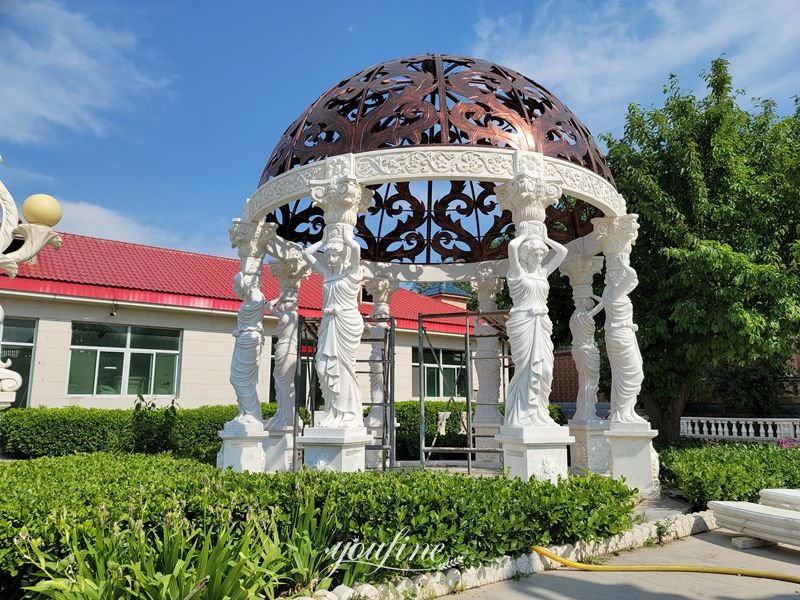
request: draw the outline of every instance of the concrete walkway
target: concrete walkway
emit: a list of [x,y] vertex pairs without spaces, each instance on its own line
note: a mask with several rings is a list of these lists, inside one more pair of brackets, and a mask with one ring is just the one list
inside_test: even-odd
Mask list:
[[[686,599],[749,600],[800,599],[800,585],[767,579],[706,574],[658,572],[581,572],[564,568],[533,575],[517,581],[511,580],[471,590],[458,595],[459,599],[492,599],[513,600],[532,599],[560,600],[564,599],[623,600],[642,598],[660,600]],[[665,544],[661,547],[645,548],[611,557],[604,565],[657,564],[684,564],[760,570],[800,576],[800,549],[782,545],[748,550],[736,550],[731,545],[730,540],[735,534],[725,530],[717,530]]]

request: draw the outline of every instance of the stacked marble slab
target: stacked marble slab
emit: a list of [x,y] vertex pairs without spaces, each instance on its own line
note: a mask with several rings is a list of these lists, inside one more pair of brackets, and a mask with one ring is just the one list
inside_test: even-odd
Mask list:
[[713,501],[708,503],[708,507],[713,511],[717,525],[757,539],[797,546],[800,546],[800,490],[782,489],[761,490],[761,503],[734,501]]

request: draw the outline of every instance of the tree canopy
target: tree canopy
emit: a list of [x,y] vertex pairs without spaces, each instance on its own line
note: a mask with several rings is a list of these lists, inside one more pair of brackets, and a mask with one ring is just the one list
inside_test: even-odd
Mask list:
[[627,200],[629,213],[638,213],[641,227],[631,262],[639,273],[640,284],[632,295],[646,375],[641,397],[653,421],[666,440],[677,437],[680,416],[687,401],[700,393],[710,369],[722,362],[742,364],[755,359],[786,358],[794,351],[800,327],[800,104],[795,97],[795,113],[780,117],[772,100],[755,100],[753,109],[744,109],[737,103],[743,92],[734,90],[726,59],[718,58],[704,76],[709,91],[703,99],[681,89],[676,76],[669,77],[663,107],[629,106],[623,138],[604,137],[609,148],[608,157],[619,190]]

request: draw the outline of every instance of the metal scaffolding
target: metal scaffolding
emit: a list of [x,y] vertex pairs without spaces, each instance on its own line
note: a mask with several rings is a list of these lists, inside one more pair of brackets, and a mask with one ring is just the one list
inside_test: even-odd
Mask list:
[[[396,468],[395,385],[395,332],[396,326],[394,317],[364,317],[368,327],[384,323],[383,336],[362,338],[362,343],[383,343],[379,356],[366,359],[357,359],[356,364],[366,365],[366,370],[359,370],[356,374],[370,376],[375,366],[379,367],[383,380],[383,402],[373,402],[371,396],[362,402],[363,407],[371,409],[378,406],[382,421],[381,434],[373,444],[366,445],[366,451],[381,451],[381,469]],[[298,316],[298,341],[297,348],[298,358],[295,376],[295,414],[293,436],[293,470],[299,470],[303,462],[303,450],[297,446],[297,440],[305,426],[314,426],[315,412],[324,403],[318,383],[315,362],[318,335],[321,318],[309,318]]]
[[[420,314],[418,320],[418,362],[419,376],[418,380],[420,416],[419,433],[420,465],[425,467],[431,453],[454,454],[466,454],[467,473],[471,474],[473,463],[473,455],[483,453],[500,455],[502,462],[502,450],[498,448],[478,448],[475,439],[482,437],[493,437],[475,433],[473,425],[473,407],[486,405],[496,406],[496,403],[477,403],[473,397],[472,375],[474,362],[482,360],[501,360],[500,396],[505,397],[503,391],[506,379],[503,373],[514,367],[508,349],[505,324],[508,317],[508,311],[491,311],[489,312],[461,312],[430,314]],[[446,395],[448,406],[458,408],[457,392],[459,375],[463,373],[465,384],[465,422],[461,422],[466,432],[467,446],[461,447],[435,446],[436,437],[430,446],[426,446],[425,407],[426,393],[425,350],[430,350],[435,359],[440,376],[444,379],[444,368],[439,350],[451,348],[437,348],[431,339],[425,322],[435,321],[440,322],[446,318],[449,322],[464,319],[464,350],[455,383]],[[471,341],[487,337],[498,338],[500,352],[493,356],[475,356]],[[480,323],[491,326],[492,332],[482,328],[484,332],[479,333],[472,323]]]

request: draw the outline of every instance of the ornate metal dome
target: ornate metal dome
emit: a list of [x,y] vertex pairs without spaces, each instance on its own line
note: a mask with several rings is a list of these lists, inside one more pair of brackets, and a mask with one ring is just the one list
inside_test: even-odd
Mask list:
[[391,60],[365,69],[331,88],[318,99],[285,131],[266,164],[258,185],[294,167],[336,155],[413,145],[482,145],[523,150],[532,150],[580,165],[614,183],[603,156],[588,130],[566,106],[545,88],[514,70],[483,60],[453,55],[428,54],[421,56]]
[[[513,70],[483,60],[451,55],[432,54],[393,60],[372,66],[335,85],[318,99],[285,131],[263,170],[259,186],[292,169],[338,155],[416,146],[483,147],[533,151],[582,167],[608,182],[613,190],[614,181],[603,156],[584,124],[559,100],[539,84]],[[510,213],[498,207],[492,181],[454,181],[418,182],[400,181],[375,185],[372,206],[358,220],[357,233],[363,247],[362,258],[374,261],[432,264],[504,259],[514,228]],[[306,197],[285,204],[267,215],[267,220],[278,223],[278,235],[306,246],[321,239],[324,226],[323,212]],[[546,221],[551,238],[565,242],[591,232],[591,218],[604,215],[601,210],[584,201],[565,197],[557,206],[548,208]]]

